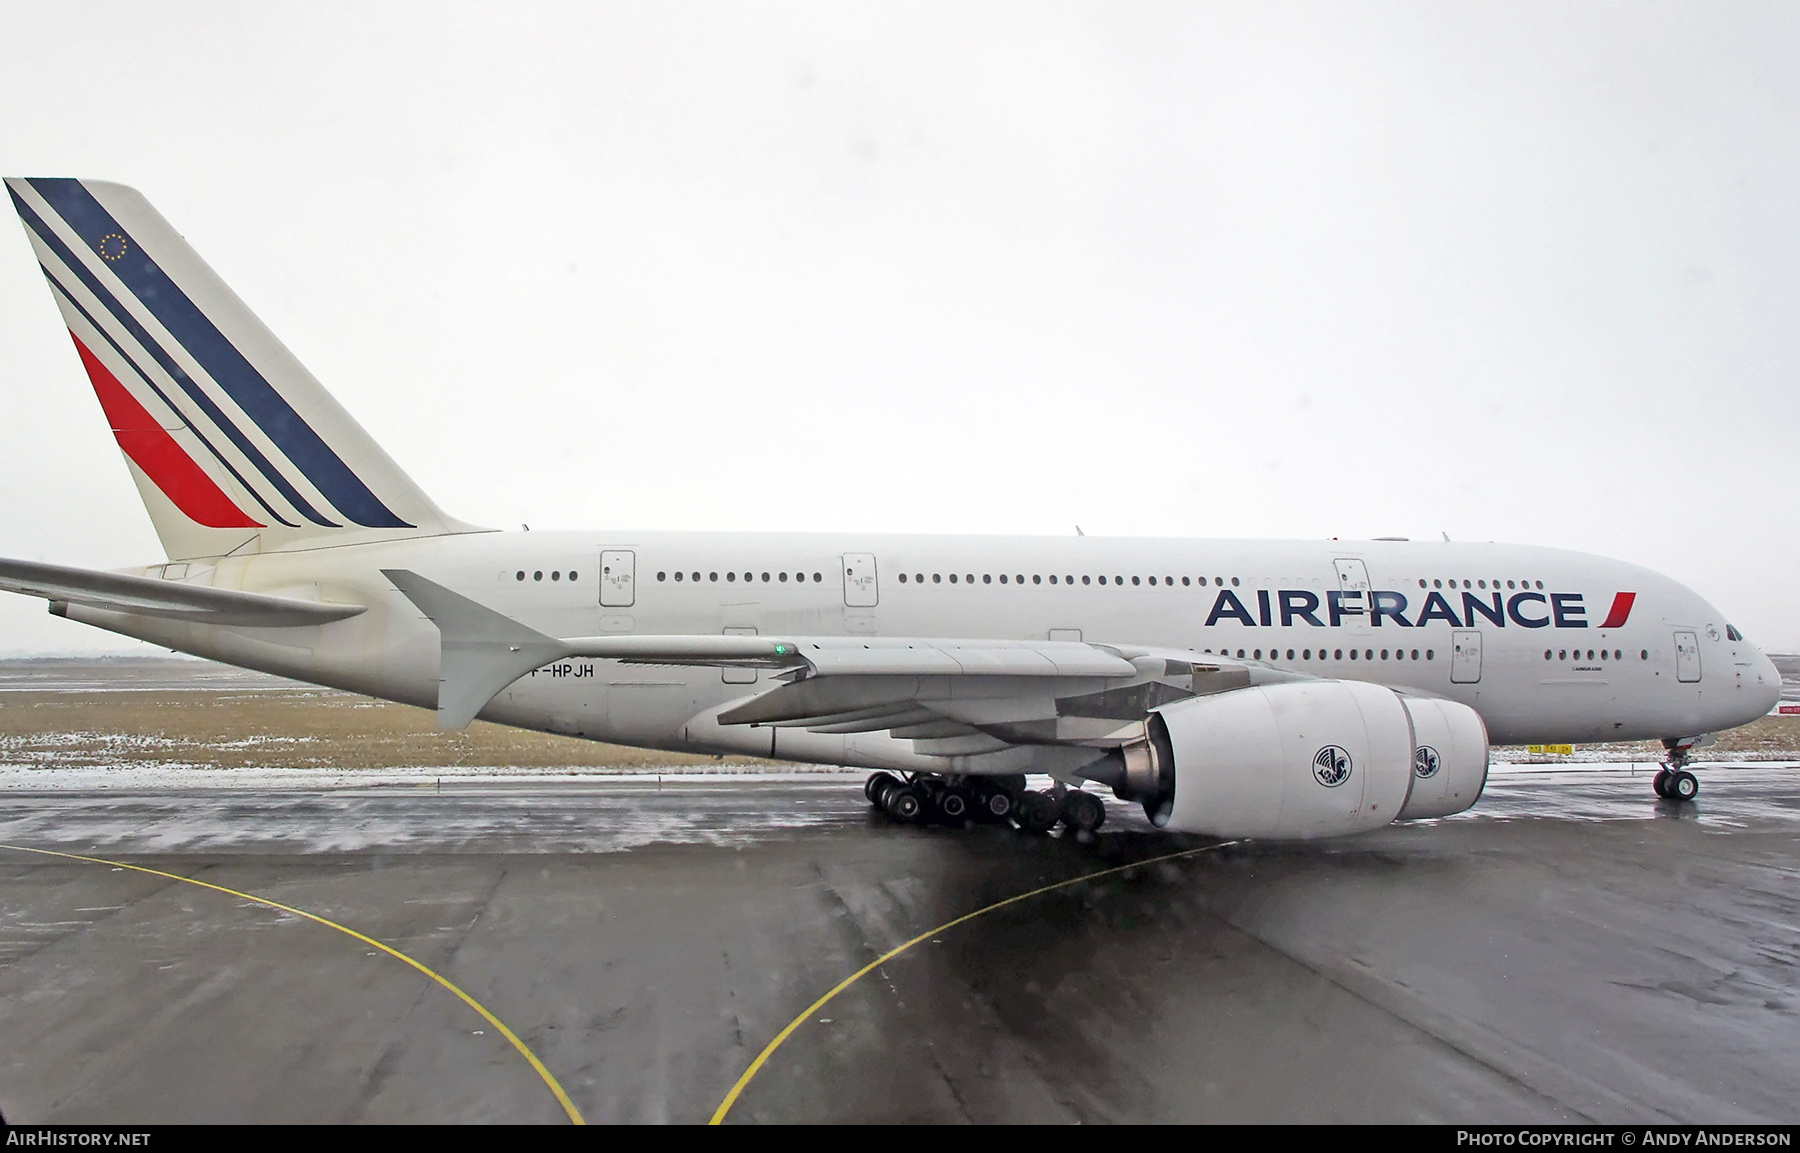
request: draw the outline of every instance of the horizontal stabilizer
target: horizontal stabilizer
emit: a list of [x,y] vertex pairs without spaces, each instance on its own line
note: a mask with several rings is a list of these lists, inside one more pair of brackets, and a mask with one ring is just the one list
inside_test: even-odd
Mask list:
[[329,604],[153,578],[0,558],[0,590],[47,598],[54,604],[77,604],[105,610],[216,625],[263,627],[291,627],[329,623],[363,613],[367,606],[352,604]]
[[381,572],[439,628],[441,646],[437,720],[439,729],[452,730],[465,728],[502,689],[528,672],[570,654],[567,645],[408,570],[385,569]]

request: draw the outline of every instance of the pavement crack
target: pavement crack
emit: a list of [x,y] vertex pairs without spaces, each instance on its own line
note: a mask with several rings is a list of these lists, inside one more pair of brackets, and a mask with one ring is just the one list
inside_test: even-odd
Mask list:
[[934,1047],[927,1045],[932,1065],[950,1094],[962,1119],[970,1123],[976,1123],[976,1119],[971,1115],[966,1101],[955,1080],[939,1057]]
[[474,931],[483,915],[491,904],[495,895],[508,876],[508,869],[503,865],[498,868],[493,882],[477,904],[475,912],[466,925],[456,932],[449,949],[441,963],[446,968],[450,967]]
[[812,873],[818,878],[823,897],[836,914],[830,920],[847,922],[855,928],[852,947],[847,951],[852,957],[862,954],[864,964],[888,951],[871,942],[862,919],[833,882],[827,878],[821,865],[816,860],[811,867]]
[[[33,959],[62,944],[76,939],[113,920],[129,909],[134,909],[143,902],[179,888],[182,882],[166,881],[105,915],[89,921],[60,923],[72,926],[62,933],[37,936],[33,947],[20,951],[0,954],[0,964],[10,965]],[[33,864],[27,866],[33,871],[54,866]]]
[[725,997],[733,1003],[731,1014],[731,1022],[734,1047],[741,1050],[745,1047],[741,1016],[735,1007],[738,1000],[738,992],[736,975],[732,968],[729,949],[721,952],[722,963],[726,979]]

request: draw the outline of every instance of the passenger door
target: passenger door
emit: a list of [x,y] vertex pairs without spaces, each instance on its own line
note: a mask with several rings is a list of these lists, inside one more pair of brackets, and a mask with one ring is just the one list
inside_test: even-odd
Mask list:
[[600,604],[604,607],[632,607],[635,600],[635,553],[629,550],[603,550],[600,555],[601,574],[600,589]]
[[1677,681],[1683,683],[1698,683],[1702,678],[1701,661],[1696,632],[1683,630],[1674,632],[1677,669]]
[[1481,674],[1481,633],[1477,630],[1452,630],[1451,682],[1461,684],[1479,683]]
[[1369,610],[1369,597],[1372,587],[1365,563],[1362,559],[1341,558],[1334,561],[1344,614],[1366,614]]
[[878,606],[878,589],[876,559],[873,554],[861,553],[851,553],[842,555],[844,575],[844,603],[846,607],[864,608]]

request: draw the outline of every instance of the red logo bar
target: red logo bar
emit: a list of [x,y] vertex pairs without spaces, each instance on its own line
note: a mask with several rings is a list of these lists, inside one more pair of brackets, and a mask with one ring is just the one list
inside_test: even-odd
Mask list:
[[1614,629],[1623,627],[1632,610],[1636,594],[1631,592],[1620,592],[1616,594],[1606,619],[1598,627],[1602,629]]

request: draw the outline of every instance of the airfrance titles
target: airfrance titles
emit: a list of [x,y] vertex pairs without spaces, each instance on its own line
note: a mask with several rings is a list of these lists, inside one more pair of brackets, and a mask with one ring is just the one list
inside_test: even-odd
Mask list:
[[[1346,619],[1374,627],[1424,628],[1439,622],[1458,628],[1497,627],[1590,629],[1585,594],[1561,592],[1476,593],[1454,592],[1429,591],[1416,605],[1405,593],[1388,589],[1370,592],[1330,590],[1323,595],[1307,590],[1243,590],[1244,598],[1253,595],[1253,604],[1245,602],[1237,590],[1225,589],[1218,592],[1204,623],[1209,627],[1232,621],[1247,627],[1342,627]],[[1617,593],[1606,620],[1596,627],[1616,628],[1624,626],[1636,594]]]

